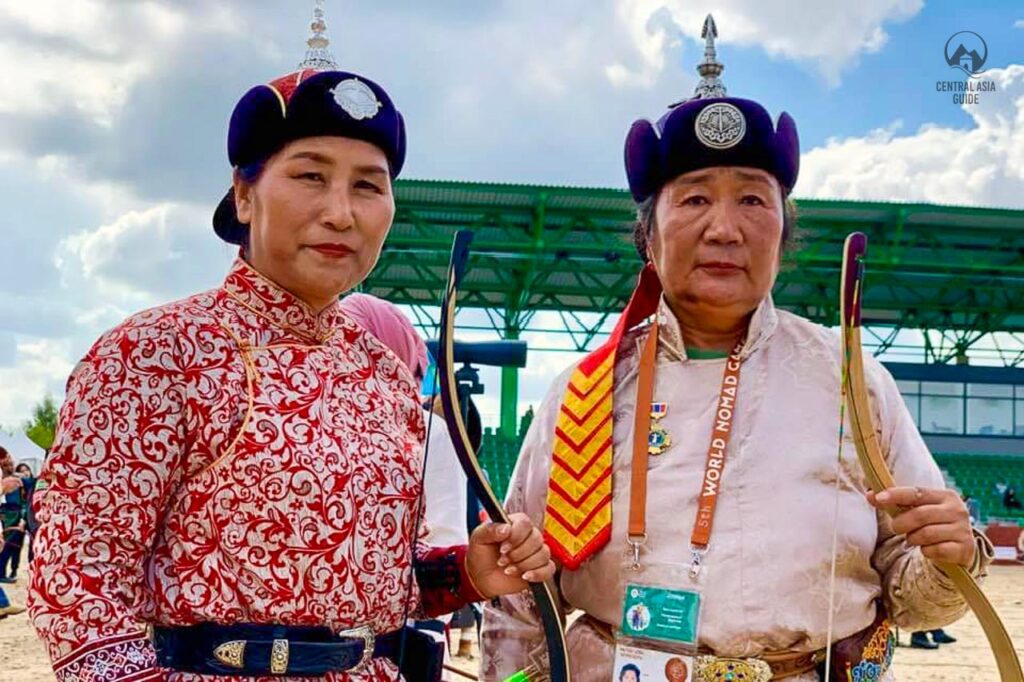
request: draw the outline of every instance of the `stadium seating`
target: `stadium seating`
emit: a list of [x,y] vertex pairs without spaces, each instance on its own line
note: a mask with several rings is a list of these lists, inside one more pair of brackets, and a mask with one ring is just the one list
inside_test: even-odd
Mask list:
[[485,427],[479,455],[480,463],[487,473],[490,483],[500,499],[504,500],[509,482],[519,454],[523,440],[534,418],[533,408],[531,406],[521,418],[517,438],[511,439],[503,436],[496,430]]
[[487,473],[492,487],[500,499],[504,500],[507,491],[507,487],[517,460],[524,432],[514,439],[510,439],[490,428],[485,428],[479,455],[480,462]]
[[957,488],[979,502],[983,522],[992,519],[1004,519],[1024,522],[1024,510],[1007,509],[1003,504],[1002,494],[996,486],[1002,484],[1009,485],[1015,489],[1019,498],[1024,498],[1024,456],[1010,455],[936,454],[935,459]]

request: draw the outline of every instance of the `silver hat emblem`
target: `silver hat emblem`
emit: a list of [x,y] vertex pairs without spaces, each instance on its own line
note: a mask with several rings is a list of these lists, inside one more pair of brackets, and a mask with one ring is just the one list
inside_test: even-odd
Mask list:
[[728,149],[739,143],[744,137],[746,130],[746,123],[744,115],[736,106],[728,103],[720,102],[711,104],[703,109],[697,117],[695,123],[695,132],[697,137],[705,146],[715,149]]
[[343,80],[331,91],[337,104],[351,117],[356,120],[370,119],[377,115],[382,107],[381,102],[377,100],[375,93],[368,85],[355,78]]

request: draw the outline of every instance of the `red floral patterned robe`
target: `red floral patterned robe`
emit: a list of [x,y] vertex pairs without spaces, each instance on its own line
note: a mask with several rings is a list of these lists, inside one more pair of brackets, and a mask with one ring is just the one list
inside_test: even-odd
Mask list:
[[[325,625],[337,631],[366,624],[381,634],[402,626],[417,502],[421,487],[422,416],[412,375],[385,346],[345,317],[336,304],[318,315],[238,259],[221,288],[137,314],[100,338],[70,377],[55,444],[43,474],[50,487],[36,503],[40,522],[29,600],[32,621],[48,647],[59,682],[197,681],[214,679],[157,668],[144,623],[183,625],[204,621]],[[442,614],[478,598],[464,574],[464,548],[434,549],[417,546],[417,558],[435,570],[422,571],[411,599],[428,615]],[[396,678],[392,664],[379,658],[361,673],[328,675],[329,682]]]

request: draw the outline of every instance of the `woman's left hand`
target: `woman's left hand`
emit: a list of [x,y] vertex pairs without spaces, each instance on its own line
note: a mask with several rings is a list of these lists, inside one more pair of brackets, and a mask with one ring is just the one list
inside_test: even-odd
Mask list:
[[476,528],[470,538],[466,560],[468,573],[479,592],[487,598],[520,592],[528,587],[529,582],[542,582],[555,574],[555,565],[539,531],[526,514],[516,513],[510,515],[511,524],[486,523]]
[[975,558],[976,546],[968,510],[957,492],[949,489],[929,489],[914,487],[893,487],[878,494],[868,493],[868,500],[874,507],[888,511],[893,514],[893,531],[906,536],[908,544],[920,547],[923,555],[933,561],[955,564],[968,568],[972,566]]

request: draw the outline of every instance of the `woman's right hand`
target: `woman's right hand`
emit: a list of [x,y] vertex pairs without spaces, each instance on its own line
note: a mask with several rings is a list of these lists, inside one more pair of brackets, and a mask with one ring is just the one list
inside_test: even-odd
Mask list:
[[0,483],[0,490],[5,494],[13,491],[23,486],[21,478],[16,476],[4,477]]

